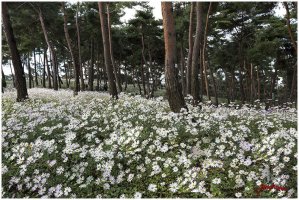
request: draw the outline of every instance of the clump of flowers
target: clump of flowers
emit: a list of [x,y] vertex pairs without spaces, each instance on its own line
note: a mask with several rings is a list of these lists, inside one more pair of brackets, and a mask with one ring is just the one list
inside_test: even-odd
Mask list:
[[[233,198],[278,197],[297,197],[297,110],[292,108],[277,109],[269,112],[246,107],[238,109],[221,106],[217,108],[203,104],[201,110],[188,104],[188,109],[178,113],[171,113],[167,102],[160,98],[147,100],[141,97],[121,94],[119,100],[110,100],[108,93],[82,92],[74,98],[71,90],[54,91],[46,89],[29,89],[30,100],[20,103],[15,102],[15,91],[4,93],[2,100],[2,197],[7,198],[128,198],[176,198],[196,198],[229,197]],[[286,191],[256,191],[263,184],[273,184],[286,188]]]

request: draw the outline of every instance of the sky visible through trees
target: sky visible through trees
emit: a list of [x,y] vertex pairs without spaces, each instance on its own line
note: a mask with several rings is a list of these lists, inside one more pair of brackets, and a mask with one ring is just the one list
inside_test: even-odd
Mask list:
[[[150,0],[149,5],[153,7],[153,15],[155,18],[156,19],[162,19],[162,15],[160,2],[158,1],[151,1]],[[124,23],[133,18],[135,13],[136,12],[134,8],[125,8],[124,11],[125,15],[120,18],[120,20]],[[283,17],[285,14],[285,10],[280,2],[274,10],[275,15],[279,17]],[[3,65],[3,70],[6,75],[10,75],[11,73],[11,71],[8,65]],[[25,70],[27,73],[26,69]],[[74,2],[73,4],[75,4]]]

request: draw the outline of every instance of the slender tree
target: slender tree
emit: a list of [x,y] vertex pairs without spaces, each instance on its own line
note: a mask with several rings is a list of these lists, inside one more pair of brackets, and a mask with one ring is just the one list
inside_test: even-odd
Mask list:
[[209,100],[211,99],[210,96],[209,91],[209,87],[207,73],[206,55],[206,50],[207,36],[208,32],[209,18],[212,6],[212,2],[210,2],[209,5],[208,11],[207,13],[205,27],[203,43],[202,54],[202,63],[204,74],[205,83],[206,91],[207,96]]
[[163,21],[164,32],[165,48],[165,75],[166,91],[170,107],[173,112],[180,112],[181,108],[186,108],[185,102],[182,93],[181,85],[179,83],[177,75],[177,70],[175,69],[175,65],[176,51],[175,53],[176,45],[176,39],[174,22],[172,6],[172,2],[161,2]]
[[191,93],[193,97],[193,101],[195,105],[199,100],[199,81],[198,77],[199,73],[199,62],[201,49],[202,41],[202,16],[203,8],[202,10],[203,2],[197,2],[196,5],[196,14],[197,18],[196,31],[195,38],[194,42],[192,55],[191,78]]
[[[108,30],[109,44],[111,60],[111,64],[112,64],[115,77],[116,84],[119,92],[123,91],[122,90],[122,86],[120,80],[120,74],[118,74],[118,73],[115,61],[114,62],[113,50],[112,43],[111,26],[110,12],[109,7],[109,2],[106,2],[107,16],[107,26]],[[118,69],[120,67],[119,65]]]
[[52,40],[49,39],[48,33],[48,29],[44,20],[43,12],[42,11],[40,6],[37,7],[37,9],[34,5],[33,7],[37,12],[39,16],[39,21],[40,19],[41,24],[45,39],[51,54],[52,58],[51,60],[53,68],[53,86],[54,90],[58,90],[58,66],[56,54],[53,44]]
[[13,87],[17,87],[15,85],[15,76],[12,69],[12,64],[10,60],[9,65],[10,63],[11,76],[12,74]]
[[76,21],[75,19],[76,24],[77,36],[78,54],[78,59],[80,70],[80,74],[81,88],[84,92],[85,89],[85,85],[84,82],[83,73],[81,57],[81,42],[80,31],[78,17],[79,10],[80,4],[80,2],[77,3],[76,16]]
[[25,77],[24,70],[23,71],[21,60],[14,35],[12,27],[8,10],[8,7],[6,2],[2,2],[2,21],[7,41],[11,55],[12,60],[15,74],[15,81],[17,92],[17,100],[18,102],[23,101],[28,98],[28,94],[27,90]]
[[94,74],[94,41],[92,37],[91,42],[91,60],[90,65],[88,69],[88,89],[91,91],[93,91]]
[[101,29],[103,44],[104,53],[104,57],[107,75],[108,79],[110,96],[111,94],[113,99],[114,98],[118,99],[117,90],[115,80],[115,76],[113,71],[113,67],[111,61],[110,49],[109,40],[108,24],[107,17],[104,11],[104,2],[98,2],[99,12],[101,24]]
[[78,61],[78,56],[75,55],[75,52],[73,48],[72,47],[72,42],[70,38],[67,26],[67,17],[65,11],[65,6],[63,1],[62,6],[62,10],[64,14],[64,28],[65,36],[68,46],[69,51],[72,59],[74,68],[75,84],[74,91],[74,95],[78,95],[78,93],[80,89],[79,77],[80,71],[80,67]]
[[187,63],[186,72],[186,92],[187,94],[191,94],[191,69],[192,63],[193,45],[193,22],[194,8],[196,5],[196,3],[192,1],[191,6],[189,21],[189,40],[188,38],[189,47]]

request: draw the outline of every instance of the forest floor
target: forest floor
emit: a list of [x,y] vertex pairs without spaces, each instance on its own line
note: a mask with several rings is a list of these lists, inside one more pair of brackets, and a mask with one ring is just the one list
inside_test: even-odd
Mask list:
[[108,93],[90,92],[81,92],[75,98],[71,90],[63,90],[55,91],[47,89],[29,89],[29,100],[16,104],[16,91],[2,93],[2,198],[29,197],[34,198],[47,197],[86,197],[130,198],[149,197],[171,198],[180,197],[191,198],[212,197],[297,197],[297,110],[293,108],[275,109],[267,111],[244,107],[240,109],[228,107],[215,107],[204,104],[201,109],[188,104],[188,109],[178,114],[171,112],[167,103],[162,97],[147,99],[122,93],[118,101],[110,99]]

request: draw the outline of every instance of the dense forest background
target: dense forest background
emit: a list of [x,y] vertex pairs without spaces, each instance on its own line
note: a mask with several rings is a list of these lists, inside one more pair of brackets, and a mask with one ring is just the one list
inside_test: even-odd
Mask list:
[[[112,2],[108,3],[82,2],[75,4],[56,2],[8,2],[7,6],[13,31],[26,79],[27,87],[44,87],[57,89],[62,88],[72,88],[77,93],[84,90],[97,91],[109,90],[112,95],[117,97],[117,93],[124,91],[142,95],[148,98],[159,95],[165,95],[165,37],[163,33],[165,26],[161,20],[156,20],[153,15],[152,9],[147,2]],[[297,2],[287,2],[281,3],[286,11],[285,17],[277,17],[273,12],[279,2],[172,2],[171,12],[175,27],[175,37],[173,50],[175,75],[184,96],[191,95],[197,102],[210,101],[215,104],[224,102],[253,103],[257,100],[273,104],[296,101],[297,95]],[[5,35],[5,29],[2,29],[2,65],[10,65],[11,75],[4,74],[2,68],[2,86],[14,86],[16,77],[13,66],[11,55]],[[137,9],[135,16],[123,24],[120,19],[124,14],[124,8],[133,8]],[[115,86],[109,84],[109,80],[115,81]]]

